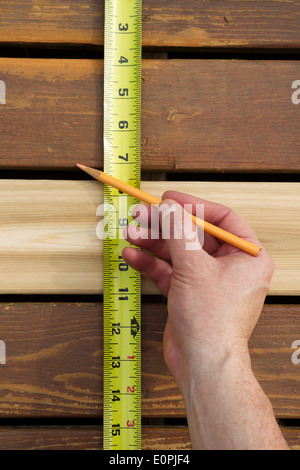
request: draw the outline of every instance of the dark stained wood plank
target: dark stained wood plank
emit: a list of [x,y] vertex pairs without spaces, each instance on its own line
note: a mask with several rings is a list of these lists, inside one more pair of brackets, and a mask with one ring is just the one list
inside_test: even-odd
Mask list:
[[300,429],[296,428],[282,427],[281,429],[286,440],[291,450],[300,450]]
[[[169,161],[172,155],[174,171],[251,171],[280,170],[291,171],[300,169],[300,137],[296,136],[296,124],[299,118],[299,106],[292,104],[292,84],[300,73],[300,62],[278,61],[196,61],[171,60],[157,62],[145,61],[143,68],[143,95],[144,105],[142,129],[144,141],[143,156],[146,160],[156,162],[158,154]],[[146,86],[149,79],[151,86]]]
[[0,427],[0,450],[102,450],[102,428],[94,426],[59,426],[10,426]]
[[0,159],[2,167],[19,168],[44,167],[73,167],[80,156],[96,165],[100,165],[100,144],[102,144],[102,123],[101,119],[102,105],[103,61],[55,60],[0,59],[0,75],[6,86],[6,105],[1,106],[0,124],[2,131],[2,147],[0,151]]
[[[13,426],[0,427],[0,450],[102,450],[102,428],[99,426],[43,426]],[[187,451],[192,449],[187,426],[144,426],[142,429],[142,450],[182,450]],[[286,428],[280,428],[291,450],[300,450],[300,428]]]
[[[161,427],[152,427],[148,426],[143,429],[142,446],[143,450],[182,450],[187,451],[192,449],[190,440],[188,427],[184,426],[173,427],[169,426]],[[284,436],[291,450],[300,450],[300,428],[285,428],[281,427]]]
[[[295,351],[291,346],[294,341],[298,339],[300,322],[298,306],[282,305],[265,305],[262,315],[250,341],[250,349],[253,371],[264,391],[269,397],[276,416],[282,418],[300,417],[300,395],[299,391],[300,367],[292,363],[292,355]],[[153,369],[159,371],[154,389],[151,374],[145,375],[143,383],[144,387],[144,393],[148,392],[147,401],[144,397],[144,406],[149,401],[148,405],[158,416],[185,416],[184,407],[177,389],[170,376],[162,360],[162,334],[166,318],[166,311],[162,306],[153,307],[152,323],[144,325],[144,341],[149,338],[152,348],[156,347],[157,351],[151,360]],[[160,391],[163,401],[157,400],[155,395]],[[155,336],[153,330],[155,324]]]
[[[0,164],[2,168],[74,168],[77,160],[92,166],[101,167],[103,160],[103,127],[102,123],[103,93],[103,61],[97,60],[0,59],[0,78],[6,85],[6,104],[0,106],[0,125],[2,132],[2,144],[0,150]],[[156,158],[156,162],[147,162],[147,157],[143,159],[143,165],[145,169],[158,170],[164,167],[173,168],[172,156],[168,156]]]
[[[1,339],[6,344],[6,365],[0,365],[0,417],[100,417],[102,412],[102,303],[0,303]],[[300,307],[296,305],[265,305],[263,313],[250,342],[250,346],[253,369],[262,387],[269,397],[273,406],[276,418],[300,418],[300,365],[292,364],[292,343],[299,339]],[[162,339],[167,313],[165,304],[156,303],[142,305],[142,412],[144,417],[185,417],[184,404],[176,384],[170,375],[163,361]]]
[[[171,426],[157,427],[153,426],[153,427],[148,426],[142,429],[142,450],[183,450],[187,451],[192,449],[190,440],[188,427],[184,426],[173,427]],[[281,430],[291,450],[300,450],[300,428],[293,428],[281,427]]]
[[[292,103],[292,84],[300,75],[300,61],[279,61],[145,60],[143,64],[142,109],[142,170],[150,171],[300,171],[300,138],[298,127],[300,106]],[[0,162],[1,168],[74,168],[75,162],[80,161],[84,164],[101,168],[103,156],[102,122],[103,62],[95,60],[16,59],[2,58],[0,62],[0,78],[6,85],[6,104],[0,104],[0,121],[1,135]]]
[[[207,2],[206,0],[167,0],[162,3],[158,0],[143,0],[143,46],[202,47],[300,47],[300,5],[298,0],[291,2],[287,0],[255,0],[241,1],[235,0]],[[103,45],[103,30],[104,0],[93,0],[77,2],[54,0],[47,0],[37,3],[32,0],[26,0],[20,3],[16,0],[7,0],[1,3],[0,11],[1,19],[1,41],[9,42],[83,44]]]
[[0,417],[14,416],[19,417],[29,416],[33,417],[74,416],[100,416],[102,407],[101,399],[102,391],[101,383],[102,365],[102,326],[101,322],[102,308],[101,304],[29,303],[19,304],[1,304],[0,312],[1,326],[1,338],[6,344],[6,365],[0,366]]

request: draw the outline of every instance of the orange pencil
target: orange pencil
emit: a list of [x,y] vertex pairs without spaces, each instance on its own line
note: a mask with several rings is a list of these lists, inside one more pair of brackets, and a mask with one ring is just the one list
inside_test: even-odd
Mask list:
[[[112,177],[101,171],[79,164],[77,164],[78,167],[94,178],[121,191],[126,193],[147,204],[160,204],[162,200],[132,186],[116,178]],[[254,256],[258,256],[261,250],[261,248],[216,226],[200,219],[199,219],[193,215],[189,214],[195,224],[206,232]]]

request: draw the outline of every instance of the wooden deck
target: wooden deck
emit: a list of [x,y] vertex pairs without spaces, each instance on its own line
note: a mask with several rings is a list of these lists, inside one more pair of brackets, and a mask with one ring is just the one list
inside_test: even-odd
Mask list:
[[[103,66],[103,0],[83,0],[79,2],[48,0],[42,2],[7,0],[0,4],[0,170],[0,339],[6,346],[6,364],[0,362],[0,449],[102,449],[102,243],[96,236],[96,209],[102,201],[102,187],[74,167],[76,161],[102,169],[103,160],[102,120]],[[249,221],[275,261],[275,272],[262,315],[249,343],[254,373],[271,402],[290,448],[300,449],[300,364],[292,363],[293,342],[300,339],[300,182],[300,106],[292,102],[293,83],[300,79],[300,0],[245,1],[143,0],[142,126],[142,188],[159,197],[165,189],[173,188],[229,205]],[[166,301],[149,281],[143,280],[142,301],[142,449],[191,449],[182,396],[163,362],[162,338],[167,312]]]

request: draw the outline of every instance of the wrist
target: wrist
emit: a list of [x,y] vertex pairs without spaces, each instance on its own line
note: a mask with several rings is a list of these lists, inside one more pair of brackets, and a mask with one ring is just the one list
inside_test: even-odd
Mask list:
[[190,377],[190,382],[184,382],[183,393],[187,414],[191,441],[193,449],[234,449],[238,450],[247,449],[259,450],[266,449],[286,449],[287,446],[277,425],[270,402],[259,385],[252,371],[248,349],[243,349],[238,352],[234,350],[220,357],[207,361],[206,365],[198,368]]
[[[239,350],[235,349],[212,356],[206,358],[205,362],[201,361],[201,367],[192,366],[189,370],[190,377],[184,384],[182,391],[186,409],[189,426],[191,442],[194,449],[202,449],[209,448],[211,442],[222,442],[221,431],[224,427],[219,423],[226,423],[227,429],[232,429],[238,420],[244,405],[241,399],[240,387],[239,383],[244,383],[245,387],[245,391],[252,388],[257,383],[252,371],[249,353],[245,348]],[[231,434],[227,430],[224,432]],[[229,424],[232,419],[233,423]]]
[[213,352],[202,354],[201,359],[196,355],[192,355],[191,359],[184,369],[182,380],[179,386],[181,389],[184,399],[188,411],[195,397],[199,400],[211,399],[214,392],[221,386],[224,390],[224,386],[234,381],[237,376],[243,376],[252,377],[255,381],[252,371],[249,351],[247,346],[236,346],[229,349],[225,349],[216,348]]

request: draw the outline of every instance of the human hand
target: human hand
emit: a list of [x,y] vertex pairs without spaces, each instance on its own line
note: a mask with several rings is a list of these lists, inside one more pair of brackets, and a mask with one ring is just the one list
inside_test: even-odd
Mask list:
[[[211,367],[212,363],[222,362],[225,357],[233,352],[243,355],[248,351],[248,341],[260,315],[274,270],[273,262],[263,247],[259,256],[254,257],[205,233],[203,249],[192,251],[186,250],[186,239],[142,239],[139,229],[131,226],[127,233],[127,240],[146,251],[141,251],[127,246],[123,251],[123,258],[131,266],[153,281],[168,299],[168,318],[164,334],[164,355],[166,363],[180,388],[184,389],[188,374]],[[183,204],[192,204],[194,212],[197,204],[205,204],[205,220],[244,239],[261,246],[253,231],[241,217],[229,208],[179,192],[169,191],[163,194],[163,203],[171,206],[175,204],[178,211],[183,211]],[[150,209],[148,205],[148,217],[151,218]]]
[[[168,300],[168,317],[164,334],[164,354],[166,363],[180,388],[185,402],[191,440],[193,449],[218,449],[287,450],[288,446],[275,419],[271,404],[258,383],[252,371],[248,347],[248,341],[260,315],[274,270],[273,262],[263,247],[258,257],[254,257],[205,233],[203,249],[192,251],[186,249],[191,234],[177,226],[184,217],[173,218],[174,222],[173,233],[183,233],[181,238],[152,239],[144,237],[146,228],[127,227],[127,239],[143,251],[130,247],[123,248],[123,257],[126,262],[156,283]],[[163,194],[163,202],[169,208],[174,207],[183,214],[183,204],[192,204],[194,213],[197,204],[204,204],[204,216],[205,220],[255,244],[261,246],[252,229],[238,214],[224,206],[181,193],[169,191]],[[151,210],[148,206],[146,221],[151,220]],[[165,221],[163,212],[162,217],[162,228]]]

